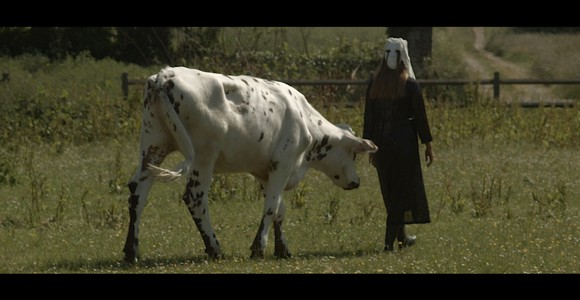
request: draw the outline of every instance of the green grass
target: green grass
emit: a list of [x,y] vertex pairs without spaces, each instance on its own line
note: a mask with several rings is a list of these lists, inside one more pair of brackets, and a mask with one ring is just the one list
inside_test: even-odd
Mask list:
[[[19,182],[14,185],[0,185],[3,209],[0,215],[0,273],[321,273],[576,273],[580,271],[577,233],[580,225],[578,204],[580,180],[578,176],[577,146],[552,147],[520,140],[500,141],[461,137],[454,144],[435,143],[436,163],[424,171],[433,223],[409,226],[409,231],[419,237],[417,245],[405,252],[390,254],[382,253],[385,213],[374,171],[364,155],[357,161],[362,183],[361,189],[347,192],[333,186],[322,173],[312,170],[298,189],[284,194],[288,208],[285,230],[294,257],[288,260],[274,259],[271,236],[265,260],[249,260],[249,247],[257,230],[263,202],[251,178],[245,175],[230,175],[219,180],[211,195],[210,209],[214,227],[223,247],[225,259],[221,261],[208,261],[203,251],[203,244],[190,216],[180,199],[184,186],[182,182],[166,184],[158,183],[154,186],[143,216],[141,241],[142,261],[134,267],[128,268],[120,263],[128,219],[126,204],[128,193],[124,185],[136,167],[137,151],[136,138],[69,147],[59,154],[46,145],[13,156],[18,163],[14,175]],[[39,212],[32,210],[31,178],[45,179],[38,197]],[[442,111],[431,108],[429,112],[435,124],[451,121],[434,117]],[[174,153],[166,163],[171,165],[182,157]],[[539,110],[523,110],[520,114],[535,115]],[[552,123],[557,129],[569,125],[564,123]],[[26,169],[25,161],[32,161],[33,169]],[[474,119],[475,115],[464,115],[464,119]],[[477,112],[487,116],[489,109]],[[577,109],[568,111],[578,116]]]

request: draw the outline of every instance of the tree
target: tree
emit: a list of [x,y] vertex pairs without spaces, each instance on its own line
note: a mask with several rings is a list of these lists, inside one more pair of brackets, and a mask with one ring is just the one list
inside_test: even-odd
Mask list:
[[115,58],[121,61],[138,64],[144,66],[155,64],[166,64],[171,65],[173,64],[170,46],[171,40],[171,27],[117,27],[116,30],[117,35],[116,46],[117,53],[115,53]]

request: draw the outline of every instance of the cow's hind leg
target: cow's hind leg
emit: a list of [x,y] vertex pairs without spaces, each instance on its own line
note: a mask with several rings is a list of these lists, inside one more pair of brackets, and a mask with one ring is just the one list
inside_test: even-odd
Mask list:
[[125,254],[124,261],[130,263],[136,262],[139,258],[139,229],[141,218],[148,196],[148,194],[154,182],[153,178],[149,175],[148,177],[149,171],[138,169],[141,170],[137,172],[129,182],[128,187],[130,191],[130,195],[128,201],[130,219],[129,220],[129,226],[125,244],[123,250]]
[[218,240],[211,224],[209,212],[208,199],[208,192],[211,184],[212,168],[206,168],[200,169],[194,167],[188,178],[185,192],[183,196],[183,200],[187,207],[200,233],[205,245],[205,251],[210,258],[214,259],[218,259],[222,257],[219,241]]
[[124,261],[132,264],[139,259],[139,230],[141,215],[145,206],[149,192],[154,182],[154,180],[146,166],[149,164],[160,165],[170,151],[166,148],[151,144],[141,148],[141,160],[136,172],[129,182],[128,186],[130,193],[128,201],[129,217],[130,215],[128,231],[125,244],[123,250],[125,254]]
[[142,181],[139,180],[137,175],[128,185],[130,192],[129,201],[129,216],[130,216],[128,232],[123,250],[125,254],[124,261],[130,263],[136,262],[139,258],[139,228],[141,217],[147,198],[150,189],[153,183],[152,179],[148,178]]

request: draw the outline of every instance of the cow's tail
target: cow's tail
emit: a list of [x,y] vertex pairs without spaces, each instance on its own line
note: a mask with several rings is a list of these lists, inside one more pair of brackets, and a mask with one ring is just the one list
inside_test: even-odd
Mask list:
[[[166,120],[169,130],[173,135],[174,140],[181,151],[184,151],[185,160],[180,163],[172,170],[165,169],[160,167],[149,164],[148,169],[156,180],[167,182],[174,181],[189,173],[191,167],[195,156],[195,152],[189,136],[182,122],[171,103],[170,97],[174,84],[171,78],[174,74],[168,74],[169,72],[164,68],[157,77],[157,83],[156,87],[159,100],[167,114]],[[171,124],[167,121],[171,120]]]

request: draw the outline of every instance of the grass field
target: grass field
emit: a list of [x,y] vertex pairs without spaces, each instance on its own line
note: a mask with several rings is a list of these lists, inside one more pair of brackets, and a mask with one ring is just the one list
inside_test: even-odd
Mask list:
[[[157,183],[151,191],[141,226],[141,261],[132,267],[121,264],[128,223],[126,183],[137,166],[140,99],[137,94],[124,101],[117,86],[118,74],[125,70],[142,78],[155,70],[122,65],[111,61],[69,60],[57,65],[32,57],[20,60],[0,59],[1,64],[14,71],[10,85],[0,85],[2,110],[22,113],[26,118],[15,120],[6,114],[0,115],[0,137],[3,142],[0,152],[0,273],[285,273],[387,273],[463,274],[580,273],[580,179],[578,153],[580,146],[580,107],[527,109],[502,105],[472,91],[467,92],[466,106],[428,102],[427,108],[433,133],[436,161],[424,173],[433,223],[409,226],[409,232],[418,236],[417,245],[402,252],[382,253],[386,215],[374,169],[367,162],[368,156],[359,156],[357,163],[362,186],[357,190],[345,191],[332,185],[324,175],[312,169],[298,188],[283,195],[287,206],[285,232],[293,257],[286,260],[275,260],[271,236],[264,260],[250,260],[250,246],[258,228],[263,202],[254,180],[247,175],[237,174],[216,177],[210,195],[210,211],[213,224],[225,255],[222,261],[207,260],[201,238],[181,198],[185,182]],[[450,74],[461,74],[454,52],[472,43],[467,29],[437,29],[435,55],[449,58]],[[334,123],[349,123],[360,133],[362,124],[362,107],[325,106],[316,101],[315,106]],[[498,34],[490,43],[496,49],[511,41]],[[503,49],[503,57],[521,59],[514,47]],[[173,154],[165,161],[168,167],[182,159],[181,155]],[[453,50],[450,41],[455,38],[465,45]],[[23,128],[18,133],[9,128]],[[36,113],[44,118],[32,118]]]
[[[5,273],[335,273],[575,273],[579,271],[579,190],[577,148],[540,145],[520,141],[509,144],[470,139],[448,146],[436,144],[437,161],[424,171],[433,222],[427,225],[411,225],[408,231],[419,236],[418,245],[401,253],[382,254],[385,213],[374,171],[363,156],[358,161],[362,184],[360,189],[347,192],[335,187],[319,172],[311,171],[297,190],[285,193],[285,200],[289,208],[285,224],[287,237],[294,255],[290,260],[278,260],[273,257],[273,244],[269,244],[266,259],[249,260],[249,247],[257,229],[263,202],[252,178],[245,175],[221,176],[212,192],[211,215],[226,257],[221,261],[208,261],[198,232],[181,199],[184,183],[156,184],[151,193],[142,224],[142,261],[132,269],[120,264],[128,217],[126,211],[127,192],[124,183],[136,166],[136,140],[112,141],[68,148],[60,154],[49,148],[41,146],[32,151],[19,154],[13,159],[24,162],[15,175],[23,179],[21,184],[0,187],[5,206],[0,215],[0,241],[3,246],[0,256],[0,272]],[[171,165],[181,157],[175,153],[166,164]],[[439,112],[431,109],[431,115]]]

